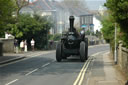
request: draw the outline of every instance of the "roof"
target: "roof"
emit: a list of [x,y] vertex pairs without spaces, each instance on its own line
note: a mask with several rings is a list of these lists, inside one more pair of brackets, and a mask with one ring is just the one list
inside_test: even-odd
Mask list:
[[[85,15],[85,14],[89,14],[89,12],[85,9],[81,7],[76,7],[69,4],[68,4],[61,2],[56,1],[42,0],[38,0],[27,6],[27,7],[32,9],[34,11],[41,11],[39,10],[46,11],[50,11],[55,10],[60,11],[64,10],[62,11],[67,11],[76,16]],[[21,10],[23,11],[27,8],[25,7]]]
[[34,11],[45,10],[43,11],[52,10],[54,9],[51,4],[48,0],[38,0],[34,2],[23,8],[22,7],[22,11],[26,9],[24,8],[30,8]]

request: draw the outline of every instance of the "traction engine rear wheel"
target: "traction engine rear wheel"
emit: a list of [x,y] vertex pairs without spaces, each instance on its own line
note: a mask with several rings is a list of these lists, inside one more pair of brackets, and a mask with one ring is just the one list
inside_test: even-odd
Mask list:
[[85,42],[83,40],[80,44],[80,58],[81,62],[84,62],[86,60],[85,55],[85,49],[86,51],[85,46]]
[[88,38],[85,38],[85,57],[87,61],[88,58]]

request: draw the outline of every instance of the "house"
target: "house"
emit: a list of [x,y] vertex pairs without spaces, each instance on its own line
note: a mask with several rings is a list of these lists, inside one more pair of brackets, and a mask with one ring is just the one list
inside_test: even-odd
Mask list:
[[86,10],[78,7],[73,6],[69,4],[70,5],[65,4],[65,3],[52,0],[31,0],[31,3],[27,6],[21,9],[20,12],[21,13],[27,13],[31,15],[32,16],[34,15],[32,14],[37,14],[41,16],[48,16],[52,17],[54,24],[55,25],[51,28],[50,32],[51,34],[62,33],[64,31],[68,30],[69,26],[69,17],[70,15],[74,15],[75,17],[75,27],[80,28],[80,24],[78,23],[80,23],[79,16],[82,15],[86,14],[87,12]]
[[90,32],[94,32],[94,28],[93,19],[93,14],[90,14],[88,13],[84,15],[80,15],[80,26],[81,28],[85,28],[85,31],[89,30]]
[[52,18],[50,19],[52,19],[54,24],[52,28],[51,27],[52,32],[50,33],[55,34],[57,29],[55,28],[57,28],[56,23],[57,23],[56,18],[56,11],[54,7],[52,6],[50,1],[48,0],[31,0],[29,5],[22,8],[20,11],[21,14],[30,14],[32,16],[35,14],[37,14],[41,16],[48,16]]

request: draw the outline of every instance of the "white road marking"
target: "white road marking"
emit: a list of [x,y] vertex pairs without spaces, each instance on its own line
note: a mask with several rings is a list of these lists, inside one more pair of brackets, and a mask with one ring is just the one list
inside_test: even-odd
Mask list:
[[45,63],[47,64],[42,65],[42,67],[45,67],[51,63]]
[[90,58],[97,55],[100,55],[98,54],[105,52],[109,52],[107,51],[102,51],[97,53],[96,53],[92,55],[91,55],[91,57],[90,57],[89,58],[85,63],[80,72],[78,76],[73,85],[82,85],[83,80],[85,75],[85,73],[87,70],[90,63],[92,59],[93,58]]
[[[27,76],[38,70],[38,68],[34,70],[29,72],[26,74],[24,75]],[[20,79],[16,79],[12,81],[4,85],[9,85],[19,80]],[[47,63],[43,65],[41,66],[44,67],[45,67],[51,63]],[[55,60],[51,61],[54,62],[55,62]]]
[[78,85],[81,85],[83,81],[85,73],[86,72],[89,65],[91,61],[91,59],[90,59],[87,65],[84,70],[80,80]]
[[27,76],[38,70],[39,69],[35,69],[35,70],[28,72],[30,73],[25,74],[25,76]]
[[76,80],[73,85],[77,85],[78,82],[81,76],[86,65],[88,61],[86,61],[84,65],[79,74]]
[[12,81],[4,85],[9,85],[19,80],[20,79],[16,79]]

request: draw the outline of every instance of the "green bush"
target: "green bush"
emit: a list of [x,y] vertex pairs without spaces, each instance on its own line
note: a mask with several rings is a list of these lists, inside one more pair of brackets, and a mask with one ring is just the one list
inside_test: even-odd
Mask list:
[[59,41],[61,38],[61,34],[55,34],[53,38],[54,41]]
[[49,40],[58,41],[61,39],[61,34],[57,34],[53,35],[49,35]]
[[19,17],[18,15],[18,20],[16,24],[8,24],[6,28],[6,30],[7,30],[13,35],[20,41],[22,40],[26,40],[28,41],[28,45],[30,48],[30,42],[33,37],[34,39],[36,44],[35,45],[36,48],[39,49],[43,49],[46,45],[48,41],[48,38],[47,38],[50,27],[51,29],[52,23],[50,22],[51,21],[46,18],[48,17],[41,17],[37,15],[34,15],[34,17],[32,17],[28,15],[20,15]]
[[101,24],[102,22],[102,27],[101,31],[105,40],[109,43],[110,43],[111,49],[114,50],[114,31],[115,27],[114,29],[114,23],[112,21],[110,16],[106,16],[108,17],[102,17]]

